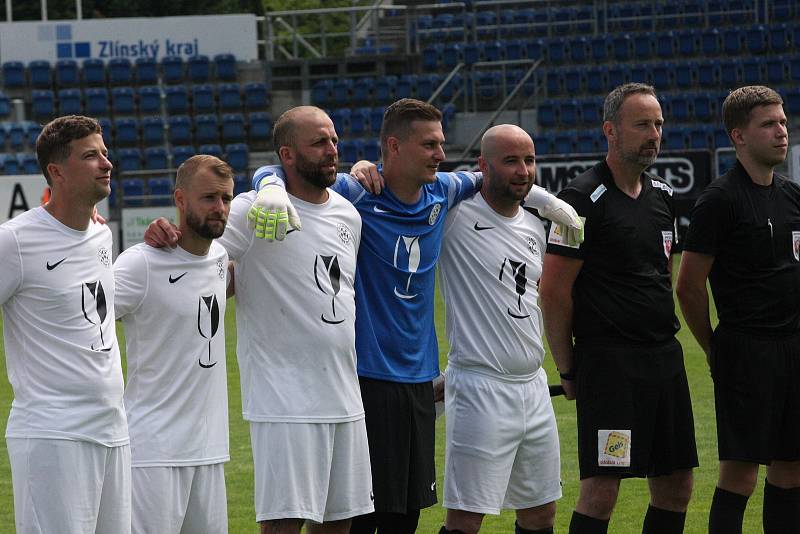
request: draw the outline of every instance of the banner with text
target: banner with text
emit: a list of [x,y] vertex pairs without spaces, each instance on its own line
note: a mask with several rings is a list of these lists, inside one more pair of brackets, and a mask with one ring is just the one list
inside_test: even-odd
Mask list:
[[[47,185],[43,175],[12,175],[8,176],[0,176],[0,224],[30,209],[40,205]],[[104,200],[97,204],[98,212],[106,218],[109,217],[108,199]]]
[[178,225],[178,216],[177,209],[173,206],[165,206],[163,207],[151,207],[123,208],[121,215],[122,241],[122,246],[121,250],[125,250],[131,246],[144,241],[144,234],[149,224],[157,218],[164,217],[172,223]]
[[21,61],[26,63],[35,60],[47,60],[53,63],[60,59],[74,59],[78,61],[91,58],[107,61],[114,58],[127,58],[133,61],[137,58],[144,57],[160,60],[167,56],[180,56],[184,58],[200,54],[212,57],[217,54],[226,53],[234,54],[238,60],[246,61],[258,59],[256,17],[251,14],[192,16],[149,18],[128,18],[0,23],[0,62]]

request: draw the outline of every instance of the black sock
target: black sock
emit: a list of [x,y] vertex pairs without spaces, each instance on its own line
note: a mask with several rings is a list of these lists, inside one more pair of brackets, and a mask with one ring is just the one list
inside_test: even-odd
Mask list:
[[569,528],[569,534],[606,534],[608,530],[608,521],[587,516],[576,511],[573,511]]
[[741,534],[743,517],[744,513],[749,497],[724,490],[717,486],[713,498],[709,518],[709,534]]
[[515,534],[553,534],[553,527],[548,527],[543,529],[533,530],[527,529],[520,527],[515,521]]
[[765,480],[763,512],[763,526],[765,534],[778,534],[792,532],[800,532],[800,488],[783,489],[773,485]]
[[686,513],[670,511],[655,507],[651,504],[648,508],[644,521],[642,532],[644,534],[679,534],[683,532],[684,528]]

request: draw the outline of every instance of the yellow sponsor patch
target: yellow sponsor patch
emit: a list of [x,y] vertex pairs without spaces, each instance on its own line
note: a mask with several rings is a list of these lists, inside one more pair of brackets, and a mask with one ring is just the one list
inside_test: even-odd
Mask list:
[[620,466],[625,467],[630,466],[631,438],[631,430],[598,430],[598,466]]

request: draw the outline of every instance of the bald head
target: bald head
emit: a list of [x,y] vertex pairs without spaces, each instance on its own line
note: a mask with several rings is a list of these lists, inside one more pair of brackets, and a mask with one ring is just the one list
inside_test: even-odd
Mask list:
[[492,159],[502,147],[506,146],[510,143],[515,144],[529,145],[533,151],[533,142],[529,134],[518,126],[509,124],[503,124],[490,127],[484,134],[481,140],[481,155],[487,159]]
[[320,108],[313,106],[297,106],[286,111],[278,118],[273,127],[273,142],[277,155],[281,157],[280,150],[282,146],[297,147],[298,132],[309,125],[317,124],[323,122],[332,123],[328,115]]

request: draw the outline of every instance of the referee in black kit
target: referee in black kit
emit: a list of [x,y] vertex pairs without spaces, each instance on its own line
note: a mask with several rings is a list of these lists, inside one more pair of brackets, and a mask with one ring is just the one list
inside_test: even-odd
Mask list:
[[[760,464],[768,465],[764,491],[763,522],[765,534],[800,533],[800,186],[772,172],[786,157],[788,144],[787,125],[780,95],[764,86],[749,86],[732,91],[723,104],[723,122],[736,150],[737,162],[728,173],[711,183],[698,200],[692,212],[677,285],[678,297],[687,323],[708,358],[714,383],[720,471],[709,519],[709,533],[741,534],[744,510],[756,484]],[[712,335],[706,282],[708,277],[720,321]]]
[[660,146],[663,117],[653,87],[633,82],[616,88],[605,98],[603,130],[609,145],[607,158],[576,178],[559,194],[585,218],[585,242],[574,246],[562,237],[563,228],[551,226],[540,289],[545,331],[568,398],[577,400],[578,436],[581,484],[578,501],[570,522],[570,534],[606,533],[623,477],[648,477],[651,501],[644,520],[643,533],[682,533],[693,483],[693,468],[698,466],[692,412],[681,346],[674,337],[680,325],[675,314],[671,280],[671,251],[675,238],[675,219],[671,188],[657,177],[644,171],[656,160]]

